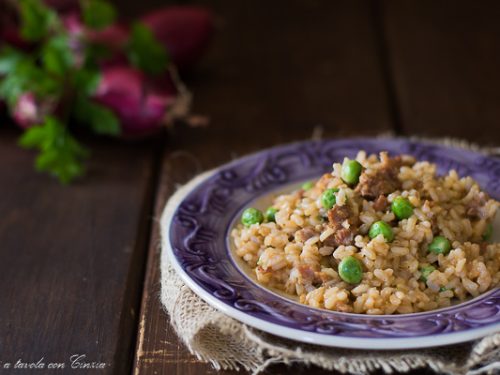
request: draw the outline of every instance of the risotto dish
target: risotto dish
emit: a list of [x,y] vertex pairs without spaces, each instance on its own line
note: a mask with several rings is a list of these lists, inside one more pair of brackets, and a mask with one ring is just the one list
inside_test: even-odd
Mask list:
[[265,210],[249,207],[244,210],[240,222],[231,232],[235,253],[248,266],[260,284],[296,297],[301,303],[314,307],[344,312],[374,314],[405,314],[442,308],[478,295],[497,286],[500,280],[500,243],[491,243],[492,224],[499,202],[489,197],[471,177],[460,178],[454,170],[443,176],[437,176],[436,165],[405,155],[391,157],[383,151],[380,155],[368,155],[361,150],[354,161],[346,158],[342,163],[333,163],[333,170],[315,181],[306,182],[296,191],[275,196],[270,207]]

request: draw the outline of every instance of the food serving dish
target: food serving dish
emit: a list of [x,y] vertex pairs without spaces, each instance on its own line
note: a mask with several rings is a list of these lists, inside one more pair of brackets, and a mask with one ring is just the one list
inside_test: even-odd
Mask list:
[[[477,297],[452,306],[426,312],[396,315],[368,315],[324,310],[300,304],[258,284],[248,275],[231,252],[230,232],[239,218],[243,209],[251,203],[271,193],[285,190],[304,181],[314,179],[331,170],[332,162],[341,162],[344,157],[354,158],[360,149],[372,154],[386,151],[391,155],[407,154],[436,164],[441,174],[453,169],[461,176],[472,176],[493,199],[500,198],[500,160],[474,152],[435,144],[398,139],[360,139],[313,141],[297,143],[270,149],[239,159],[192,181],[180,194],[175,201],[182,201],[164,223],[167,235],[166,248],[170,261],[181,277],[192,290],[211,305],[238,320],[267,332],[295,340],[322,345],[354,348],[383,349],[426,347],[467,341],[500,330],[500,290],[496,288]],[[495,237],[499,233],[498,218],[494,226]]]

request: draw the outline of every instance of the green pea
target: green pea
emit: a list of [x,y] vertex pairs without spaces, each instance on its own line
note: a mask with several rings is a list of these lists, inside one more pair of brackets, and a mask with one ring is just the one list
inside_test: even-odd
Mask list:
[[269,207],[265,212],[264,216],[265,216],[266,221],[271,222],[275,222],[275,215],[278,210],[277,209],[273,207]]
[[406,198],[400,196],[400,197],[395,198],[391,205],[391,209],[392,211],[399,220],[406,219],[410,217],[413,213],[413,207],[409,200]]
[[485,231],[482,237],[484,241],[489,241],[491,239],[493,231],[493,227],[491,223],[490,222],[487,226]]
[[262,223],[264,218],[262,213],[260,210],[253,208],[249,208],[245,209],[242,215],[241,220],[242,224],[247,227],[251,226],[252,224],[261,223]]
[[345,182],[350,185],[354,185],[358,183],[360,175],[362,170],[362,166],[358,161],[354,160],[345,160],[342,166],[341,175],[341,176],[344,181]]
[[352,256],[348,256],[339,263],[338,268],[339,276],[346,282],[352,284],[357,284],[362,280],[363,274],[362,266],[360,261],[356,258]]
[[381,233],[388,243],[394,240],[394,234],[392,229],[390,225],[387,223],[383,221],[377,221],[371,225],[369,232],[369,237],[373,239]]
[[435,267],[431,265],[426,265],[428,266],[424,266],[420,269],[421,275],[420,279],[424,282],[427,282],[427,277],[437,269]]
[[338,190],[337,188],[331,188],[324,191],[321,197],[321,202],[322,206],[326,209],[330,209],[334,206],[336,202],[336,198],[335,193],[339,191]]
[[306,182],[301,186],[302,190],[306,191],[311,189],[312,187],[313,189],[314,183],[311,181],[307,181],[309,182]]
[[444,287],[440,287],[439,292],[444,292],[450,289],[447,289],[449,288]]
[[442,254],[446,255],[451,249],[451,245],[449,240],[446,238],[442,236],[436,236],[430,244],[429,243],[428,250],[431,252],[435,254]]

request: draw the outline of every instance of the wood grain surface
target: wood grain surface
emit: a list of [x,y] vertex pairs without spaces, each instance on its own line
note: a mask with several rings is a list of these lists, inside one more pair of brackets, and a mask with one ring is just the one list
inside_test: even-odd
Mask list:
[[0,133],[0,260],[0,373],[9,373],[2,368],[7,361],[13,365],[19,360],[24,363],[37,362],[43,358],[45,363],[64,362],[67,368],[60,373],[69,373],[70,356],[76,354],[86,355],[86,362],[102,362],[106,364],[104,373],[124,374],[130,369],[139,298],[142,282],[150,207],[152,202],[153,164],[151,144],[138,146],[93,141],[93,153],[87,177],[83,180],[65,188],[48,176],[33,172],[33,154],[18,147],[16,143],[17,131],[3,128]]
[[[105,362],[105,369],[97,371],[80,370],[78,374],[133,374],[197,375],[218,373],[189,353],[173,331],[159,301],[159,237],[157,220],[167,199],[178,186],[200,172],[256,150],[314,136],[333,137],[390,133],[461,137],[484,144],[500,144],[500,48],[500,2],[491,1],[475,2],[462,0],[453,2],[380,0],[332,1],[325,0],[263,1],[206,0],[186,3],[204,4],[215,11],[217,31],[210,49],[200,65],[184,79],[194,94],[194,112],[211,117],[209,128],[174,127],[165,138],[131,145],[104,139],[87,140],[93,151],[87,178],[66,188],[32,170],[33,154],[16,147],[17,131],[0,123],[0,312],[0,373],[5,362],[68,361],[71,354],[85,354],[88,361]],[[165,0],[144,0],[137,2],[114,0],[128,19],[154,6],[165,5]],[[265,374],[328,374],[317,368],[271,366]],[[74,373],[66,369],[57,373]],[[432,373],[428,370],[412,374]]]
[[500,106],[498,105],[500,96],[500,21],[500,3],[496,1],[456,1],[452,2],[427,0],[419,1],[406,1],[390,0],[383,2],[381,14],[389,56],[388,61],[393,78],[402,127],[406,133],[436,136],[452,136],[486,144],[498,144],[500,140]]

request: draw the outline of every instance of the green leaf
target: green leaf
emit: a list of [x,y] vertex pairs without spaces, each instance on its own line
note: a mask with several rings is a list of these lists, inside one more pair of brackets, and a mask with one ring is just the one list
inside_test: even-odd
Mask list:
[[8,74],[0,83],[0,98],[7,102],[10,107],[13,107],[17,101],[18,97],[24,92],[25,80],[21,77],[14,74]]
[[84,174],[83,159],[88,156],[88,151],[83,147],[70,135],[65,127],[55,117],[47,116],[44,123],[26,130],[19,142],[22,147],[39,150],[39,154],[35,161],[35,166],[38,171],[48,172],[58,178],[60,182],[65,184]]
[[75,72],[74,79],[75,85],[78,91],[90,96],[90,95],[94,94],[101,80],[101,73],[97,69],[83,68]]
[[0,98],[5,99],[10,106],[15,105],[18,97],[29,88],[31,79],[39,76],[38,68],[29,60],[23,60],[17,62],[10,72],[3,79],[0,83]]
[[9,73],[14,70],[17,65],[24,59],[27,57],[20,51],[16,49],[9,46],[5,46],[0,49],[0,75],[4,75]]
[[92,28],[97,29],[101,29],[113,23],[116,17],[116,12],[112,5],[106,1],[102,0],[82,0],[81,4],[83,12],[83,19],[86,25]]
[[51,27],[55,25],[57,21],[57,17],[56,13],[46,6],[45,6],[41,0],[19,0],[21,24],[21,36],[26,40],[35,42],[44,38],[48,33]]
[[62,88],[62,82],[49,75],[43,70],[38,67],[32,60],[26,59],[21,59],[13,68],[0,82],[0,98],[7,101],[8,105],[13,107],[17,101],[17,99],[22,93],[30,91],[41,97],[58,95]]
[[112,56],[112,54],[108,46],[103,45],[98,42],[93,42],[86,45],[85,58],[85,65],[88,66],[93,66],[91,67],[97,66],[97,62],[101,61],[108,58]]
[[100,105],[94,104],[92,107],[92,113],[90,117],[91,121],[91,125],[94,132],[98,134],[111,135],[116,136],[121,133],[120,125],[118,120],[116,116],[112,111],[105,107]]
[[131,63],[138,68],[148,74],[157,75],[165,72],[168,66],[169,58],[166,50],[163,45],[156,40],[151,30],[143,24],[139,23],[135,23],[132,28],[131,35],[128,46],[128,57]]
[[23,133],[23,134],[19,140],[19,145],[24,148],[31,149],[37,148],[41,148],[45,140],[47,139],[46,134],[46,130],[41,126],[33,126]]
[[58,35],[53,37],[43,46],[41,54],[43,65],[48,72],[60,75],[64,75],[70,68],[73,64],[73,55],[69,43],[67,35]]
[[120,125],[118,119],[114,113],[109,109],[88,99],[87,97],[80,96],[76,103],[75,114],[77,119],[81,122],[89,125],[92,130],[97,134],[117,136],[121,133]]

